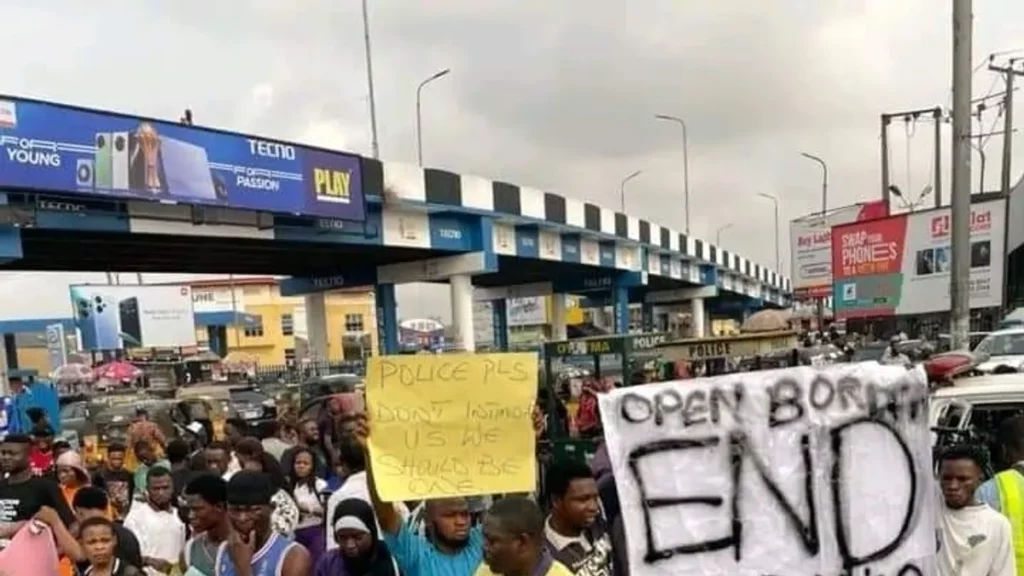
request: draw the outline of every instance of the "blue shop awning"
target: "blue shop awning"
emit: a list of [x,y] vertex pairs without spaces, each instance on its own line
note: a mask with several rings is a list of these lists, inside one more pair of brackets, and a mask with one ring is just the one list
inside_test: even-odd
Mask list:
[[200,327],[211,326],[257,326],[261,324],[261,316],[242,312],[222,311],[216,312],[207,312],[195,313],[195,324]]
[[73,318],[39,318],[37,319],[7,320],[0,320],[0,334],[38,333],[45,332],[47,326],[54,324],[62,324],[67,332],[75,330],[75,322]]

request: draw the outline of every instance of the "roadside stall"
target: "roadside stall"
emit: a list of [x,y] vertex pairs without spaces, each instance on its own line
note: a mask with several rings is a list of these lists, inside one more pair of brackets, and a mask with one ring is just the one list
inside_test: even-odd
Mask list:
[[182,362],[184,365],[184,378],[187,384],[195,384],[215,381],[215,371],[222,360],[216,353],[209,351],[203,351],[198,353],[182,358]]
[[545,407],[548,422],[547,439],[553,458],[589,458],[595,450],[594,437],[601,433],[596,414],[596,393],[616,387],[658,380],[656,347],[669,339],[669,333],[647,333],[643,334],[609,335],[545,343],[543,349],[544,372],[539,393],[539,403]]
[[797,331],[786,330],[774,332],[762,332],[721,337],[685,339],[660,343],[656,346],[656,350],[666,362],[674,363],[676,367],[675,371],[679,373],[681,363],[692,376],[713,376],[745,370],[758,370],[800,365],[799,340]]

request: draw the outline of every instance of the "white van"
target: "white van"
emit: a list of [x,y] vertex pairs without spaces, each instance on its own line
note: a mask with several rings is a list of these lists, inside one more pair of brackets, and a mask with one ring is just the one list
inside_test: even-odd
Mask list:
[[930,412],[930,424],[935,432],[933,440],[940,440],[944,444],[964,441],[969,438],[979,440],[992,449],[1000,423],[1007,418],[1024,413],[1024,373],[1011,373],[1007,374],[986,375],[957,379],[954,386],[938,389],[931,395]]

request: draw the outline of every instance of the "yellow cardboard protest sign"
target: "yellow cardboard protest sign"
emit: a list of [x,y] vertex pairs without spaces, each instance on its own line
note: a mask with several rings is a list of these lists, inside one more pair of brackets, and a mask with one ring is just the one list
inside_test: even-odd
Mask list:
[[385,501],[413,500],[498,493],[534,491],[536,482],[536,461],[532,414],[537,392],[537,355],[532,353],[488,354],[401,355],[369,358],[366,385],[367,410],[371,428],[369,447],[373,477],[379,495]]

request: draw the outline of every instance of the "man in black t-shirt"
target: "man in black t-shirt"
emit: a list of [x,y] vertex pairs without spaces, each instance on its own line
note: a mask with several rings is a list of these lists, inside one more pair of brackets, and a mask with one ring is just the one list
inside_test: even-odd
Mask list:
[[123,467],[126,454],[125,445],[112,443],[108,447],[106,460],[94,475],[93,484],[106,492],[114,510],[116,516],[111,520],[122,521],[128,512],[132,501],[132,496],[135,492],[134,475]]
[[6,545],[11,537],[44,506],[54,509],[67,527],[74,523],[74,518],[61,493],[57,484],[51,480],[34,476],[29,465],[29,457],[32,441],[30,437],[23,435],[8,435],[0,444],[0,473],[4,473],[8,476],[0,482],[0,548]]

